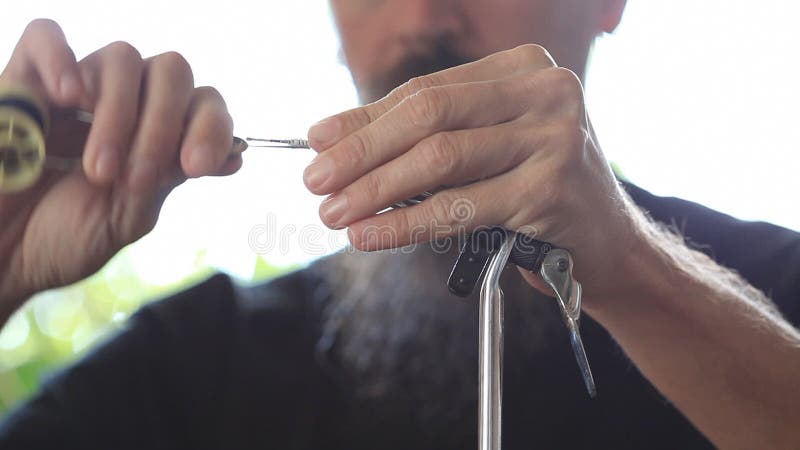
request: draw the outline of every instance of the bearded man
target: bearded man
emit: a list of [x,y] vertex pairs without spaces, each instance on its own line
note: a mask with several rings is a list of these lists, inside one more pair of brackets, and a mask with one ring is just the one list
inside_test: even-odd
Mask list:
[[[345,56],[363,105],[319,122],[309,130],[309,142],[319,154],[302,175],[312,193],[330,195],[320,206],[321,219],[332,228],[347,228],[354,252],[347,250],[257,288],[242,288],[220,275],[173,297],[143,308],[118,335],[49,381],[35,397],[3,422],[0,440],[10,448],[470,448],[477,441],[477,300],[453,298],[444,286],[456,252],[427,244],[441,228],[466,231],[491,224],[525,233],[572,251],[576,276],[584,286],[582,330],[600,395],[587,398],[556,307],[543,281],[523,270],[507,270],[502,281],[507,300],[503,438],[505,448],[797,448],[800,417],[800,337],[795,327],[800,317],[800,239],[796,233],[764,223],[746,223],[682,200],[655,197],[633,185],[618,182],[603,155],[584,107],[581,82],[594,38],[618,25],[625,0],[330,0]],[[39,20],[29,27],[0,80],[29,84],[57,107],[80,107],[96,114],[83,154],[84,174],[52,175],[24,195],[0,197],[4,274],[0,295],[6,316],[34,293],[78,280],[98,269],[116,250],[150,230],[165,195],[185,177],[235,172],[242,160],[228,156],[232,125],[221,97],[212,88],[194,88],[188,64],[175,52],[144,59],[129,44],[113,43],[77,63],[56,24]],[[385,211],[390,204],[435,188],[434,196],[410,208]],[[473,208],[465,219],[452,213],[459,201]],[[680,235],[663,225],[681,223]]]

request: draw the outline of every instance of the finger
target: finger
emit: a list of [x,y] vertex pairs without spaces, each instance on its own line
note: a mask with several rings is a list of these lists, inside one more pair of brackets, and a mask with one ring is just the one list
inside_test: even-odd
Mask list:
[[78,69],[77,63],[73,52],[69,46],[62,30],[56,22],[46,19],[38,19],[31,22],[26,28],[15,49],[7,66],[0,77],[5,82],[22,83],[34,89],[45,93],[49,99],[59,106],[74,106],[84,91]]
[[93,123],[87,140],[83,159],[84,171],[92,182],[104,184],[112,182],[117,176],[131,143],[138,116],[142,74],[142,60],[137,50],[129,44],[122,42],[115,42],[95,52],[79,63],[85,81],[87,79],[88,101],[83,107],[94,113]]
[[145,69],[142,95],[141,112],[127,164],[127,186],[135,192],[144,192],[155,189],[164,181],[172,177],[171,171],[174,166],[194,88],[193,77],[190,66],[182,56],[174,52],[170,52],[148,59],[145,64]]
[[539,274],[528,270],[518,266],[517,267],[524,280],[533,287],[543,294],[550,297],[555,297],[556,295],[550,286],[543,280]]
[[236,159],[241,166],[241,156],[231,154],[233,122],[223,98],[217,90],[211,87],[196,88],[189,109],[187,131],[180,150],[181,165],[185,174],[191,177],[198,177],[213,174],[225,174],[236,165]]
[[426,89],[408,98],[372,123],[348,136],[331,148],[317,155],[305,171],[304,178],[307,188],[316,194],[327,194],[342,189],[369,171],[405,152],[421,140],[438,132],[443,131],[491,126],[514,119],[523,113],[526,107],[520,96],[525,85],[514,79],[455,84]]
[[231,175],[235,173],[242,167],[243,163],[243,159],[240,154],[231,154],[226,160],[222,168],[213,173],[212,176],[227,176]]
[[513,171],[505,174],[470,185],[442,191],[414,206],[392,210],[351,224],[348,231],[349,240],[357,250],[370,251],[400,247],[415,243],[452,237],[469,233],[480,226],[506,224],[513,215],[513,211],[508,211],[508,205],[519,204],[517,199],[509,198],[509,184],[514,179],[509,176]]
[[542,47],[534,44],[528,44],[509,50],[493,54],[477,61],[415,78],[400,86],[378,102],[352,109],[325,119],[312,126],[308,134],[310,146],[319,151],[326,150],[346,136],[376,120],[408,97],[424,89],[446,85],[499,79],[522,72],[539,70],[556,66],[550,54]]
[[366,174],[350,185],[323,202],[320,209],[320,216],[326,225],[337,229],[383,210],[396,202],[411,198],[422,192],[434,190],[443,186],[463,185],[503,173],[521,164],[537,146],[536,135],[529,130],[520,131],[515,122],[489,127],[438,133],[423,140],[406,153]]

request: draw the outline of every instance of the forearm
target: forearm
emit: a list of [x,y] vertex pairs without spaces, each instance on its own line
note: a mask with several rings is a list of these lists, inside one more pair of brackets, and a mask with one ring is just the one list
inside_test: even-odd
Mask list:
[[629,297],[609,300],[588,306],[586,311],[609,330],[644,375],[690,420],[720,448],[798,448],[800,441],[800,333],[783,319],[769,300],[734,273],[721,267],[700,253],[690,250],[667,233],[646,224],[645,248],[637,253],[642,257],[636,264],[645,270],[645,279]]

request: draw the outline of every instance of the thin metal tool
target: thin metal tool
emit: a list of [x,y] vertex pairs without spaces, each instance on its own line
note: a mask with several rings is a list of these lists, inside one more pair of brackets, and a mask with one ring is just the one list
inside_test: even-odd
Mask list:
[[[3,108],[2,99],[0,94],[0,112],[11,116],[10,122],[0,122],[2,129],[8,128],[9,143],[0,146],[0,191],[14,192],[26,189],[34,184],[44,169],[64,171],[81,170],[82,166],[80,157],[64,157],[45,153],[44,142],[47,130],[48,119],[45,108],[37,103],[33,95],[24,91],[14,91],[11,105],[15,109]],[[231,148],[231,155],[240,154],[251,147],[298,149],[311,149],[307,139],[295,138],[282,139],[274,138],[241,138],[234,136]],[[396,202],[390,205],[394,208],[401,208],[415,205],[432,196],[434,192],[426,191],[419,195],[409,199]],[[93,114],[84,110],[61,112],[80,122],[89,124],[93,123]],[[24,132],[24,136],[39,137],[34,143],[10,141],[11,136],[15,136],[19,132]],[[11,161],[29,162],[27,166],[17,162],[13,175],[9,170]],[[14,119],[19,123],[25,124],[25,129],[15,132]],[[21,180],[11,185],[8,181],[11,176]],[[37,121],[29,120],[30,115],[35,117]],[[23,168],[25,173],[21,173]]]
[[246,137],[245,141],[252,147],[288,148],[299,148],[308,149],[310,148],[308,140],[304,139],[269,139]]
[[502,414],[503,323],[503,293],[499,285],[500,276],[509,259],[515,240],[513,234],[504,239],[498,251],[492,255],[481,289],[479,312],[479,426],[479,450],[501,450]]
[[[0,85],[0,193],[13,193],[23,191],[34,186],[45,169],[63,171],[82,170],[81,157],[65,157],[46,153],[46,139],[49,131],[50,119],[50,112],[45,102],[33,91],[24,85]],[[310,148],[308,140],[302,139],[246,138],[233,137],[230,151],[231,155],[237,155],[251,147],[292,148]],[[93,123],[93,113],[79,110],[61,110],[56,112],[62,117],[89,124]],[[416,197],[393,204],[395,208],[415,205],[434,194],[425,192]]]
[[573,262],[571,254],[563,249],[558,248],[550,250],[546,256],[540,270],[540,274],[545,282],[551,287],[556,294],[564,322],[569,331],[571,344],[588,393],[592,397],[596,397],[596,388],[580,334],[579,323],[581,309],[582,287],[573,276]]
[[[250,147],[288,148],[295,149],[310,149],[309,140],[297,138],[284,139],[258,138],[247,137],[245,140]],[[430,191],[426,191],[416,196],[405,200],[395,202],[390,206],[393,208],[401,208],[413,206],[420,203],[435,194]]]

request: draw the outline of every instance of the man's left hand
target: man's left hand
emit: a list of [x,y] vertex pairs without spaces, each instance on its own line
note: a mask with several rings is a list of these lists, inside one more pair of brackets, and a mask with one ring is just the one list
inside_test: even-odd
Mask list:
[[[380,101],[333,116],[313,126],[309,132],[310,145],[319,152],[303,174],[306,185],[316,195],[332,194],[319,207],[323,222],[334,229],[349,227],[349,237],[354,247],[361,250],[380,250],[470,231],[483,225],[499,225],[572,251],[578,279],[583,283],[586,299],[618,295],[625,286],[620,270],[637,268],[630,249],[637,245],[637,211],[622,191],[598,145],[586,112],[581,81],[572,71],[558,67],[545,49],[535,45],[525,45],[472,63],[414,79],[401,86]],[[390,204],[435,189],[436,194],[416,206],[383,212]],[[544,288],[534,277],[526,276],[537,288]]]

